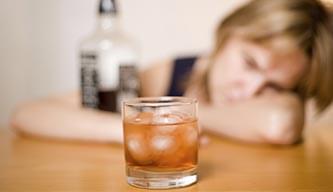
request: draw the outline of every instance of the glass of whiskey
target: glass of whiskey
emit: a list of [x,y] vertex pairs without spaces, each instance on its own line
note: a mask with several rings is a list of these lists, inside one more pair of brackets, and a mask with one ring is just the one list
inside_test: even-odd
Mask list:
[[183,97],[155,97],[153,98],[140,98],[128,100],[124,102],[122,112],[124,136],[124,145],[126,165],[127,181],[130,185],[141,188],[152,189],[165,189],[189,186],[197,181],[198,143],[199,132],[198,128],[197,109],[197,100]]

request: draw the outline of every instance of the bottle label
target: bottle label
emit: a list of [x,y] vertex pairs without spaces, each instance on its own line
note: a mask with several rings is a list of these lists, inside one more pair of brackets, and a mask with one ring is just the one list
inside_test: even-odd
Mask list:
[[82,104],[84,107],[93,108],[97,108],[99,104],[98,95],[98,74],[96,68],[97,70],[97,60],[98,58],[96,53],[92,52],[82,52],[80,56],[81,66],[81,100]]
[[121,64],[119,67],[119,86],[118,91],[117,110],[121,112],[121,106],[123,101],[129,99],[135,98],[139,96],[140,84],[137,67],[133,64]]

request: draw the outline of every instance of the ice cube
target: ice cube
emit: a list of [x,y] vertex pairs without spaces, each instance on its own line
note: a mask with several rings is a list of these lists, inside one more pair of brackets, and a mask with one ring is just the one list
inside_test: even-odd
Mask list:
[[[182,146],[182,140],[180,140],[180,136],[177,133],[177,129],[173,132],[166,133],[156,132],[152,133],[151,138],[151,147],[150,147],[154,161],[157,165],[165,166],[169,166],[177,164],[179,161],[178,157],[184,155],[182,154],[178,154],[179,150],[181,150]],[[174,125],[170,126],[160,126],[163,127],[177,127]],[[174,156],[177,155],[177,157]]]
[[198,141],[198,130],[196,125],[191,124],[191,125],[186,124],[184,125],[183,125],[181,129],[182,131],[182,133],[181,133],[184,139],[184,144],[188,145],[186,146],[193,145],[197,145]]
[[151,144],[154,149],[154,150],[159,151],[170,150],[170,149],[173,145],[174,142],[172,137],[170,136],[157,135],[155,136],[151,139]]
[[[187,151],[184,151],[184,148],[185,149],[181,143],[174,143],[176,144],[170,147],[166,150],[161,151],[159,155],[157,157],[159,158],[154,161],[160,166],[164,166],[175,167],[179,166],[186,157],[188,155]],[[156,154],[152,154],[155,155],[156,158]]]
[[181,116],[175,114],[171,114],[167,113],[165,114],[155,114],[152,119],[152,123],[155,124],[174,124],[181,123],[183,119]]
[[138,114],[137,115],[134,119],[134,123],[141,124],[150,124],[152,121],[153,117],[153,113],[149,112],[142,112]]
[[151,163],[151,153],[149,148],[149,144],[146,139],[144,134],[139,134],[135,133],[137,134],[131,134],[126,138],[127,148],[132,158],[138,163],[142,165],[145,165]]

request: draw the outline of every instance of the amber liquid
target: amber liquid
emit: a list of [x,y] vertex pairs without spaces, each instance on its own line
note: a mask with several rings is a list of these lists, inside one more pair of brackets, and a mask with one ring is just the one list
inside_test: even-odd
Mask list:
[[153,115],[145,112],[138,115],[145,118],[136,117],[131,119],[125,119],[124,124],[125,155],[127,166],[137,169],[140,169],[145,171],[162,172],[171,172],[182,171],[196,168],[197,164],[198,142],[198,133],[197,120],[193,118],[188,118],[184,119],[180,122],[174,123],[152,123],[150,118]]
[[106,111],[115,112],[117,112],[117,91],[115,90],[110,90],[106,91],[98,91],[98,101],[99,99],[98,109]]

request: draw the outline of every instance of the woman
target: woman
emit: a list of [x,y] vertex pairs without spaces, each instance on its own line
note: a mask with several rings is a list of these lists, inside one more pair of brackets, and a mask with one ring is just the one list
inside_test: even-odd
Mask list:
[[[215,48],[209,57],[179,59],[174,62],[166,61],[141,73],[142,96],[184,95],[198,98],[200,102],[199,113],[200,122],[205,130],[221,135],[247,142],[279,144],[291,144],[299,141],[304,125],[305,102],[311,98],[315,101],[318,111],[322,111],[330,105],[333,95],[333,90],[330,84],[333,80],[333,37],[331,25],[332,21],[326,8],[317,0],[258,0],[250,2],[237,10],[221,22],[217,30]],[[121,120],[119,115],[82,109],[79,104],[79,98],[77,94],[70,96],[48,98],[25,104],[19,107],[12,119],[12,126],[24,133],[40,136],[68,139],[75,139],[108,142],[121,142],[122,138]],[[188,72],[190,76],[186,90],[178,89],[184,80],[183,75]]]

